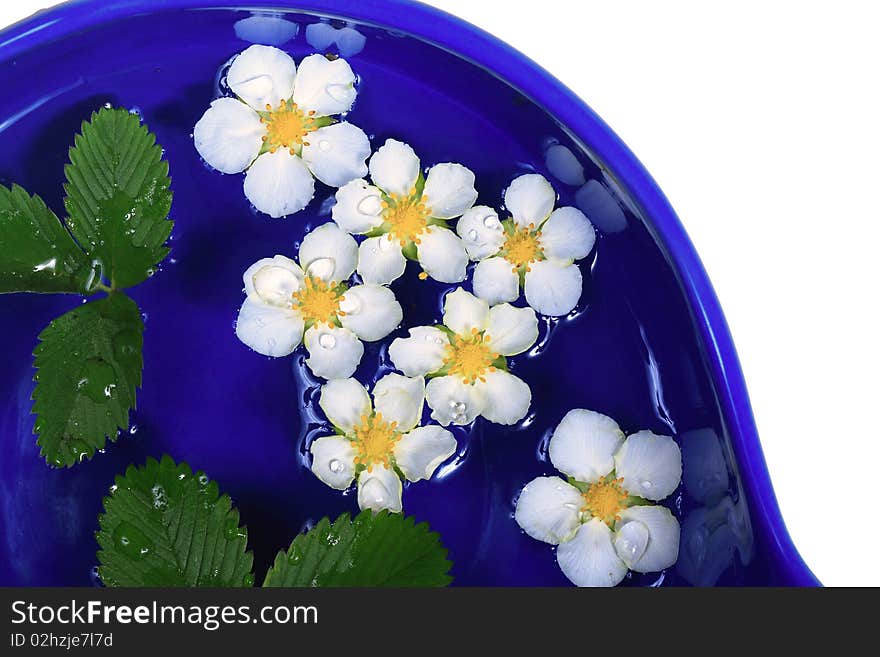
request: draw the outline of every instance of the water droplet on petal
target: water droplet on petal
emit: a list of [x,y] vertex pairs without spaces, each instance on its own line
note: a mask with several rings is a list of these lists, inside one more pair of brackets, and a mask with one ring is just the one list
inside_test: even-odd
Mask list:
[[649,531],[643,523],[636,521],[632,521],[625,524],[617,530],[614,540],[614,545],[618,555],[629,568],[635,565],[644,554],[647,548],[649,540]]
[[491,214],[484,217],[483,222],[484,226],[491,229],[495,229],[500,228],[501,224],[498,218],[495,214]]
[[332,149],[332,145],[329,141],[325,140],[320,140],[318,144],[318,148],[323,152],[328,152]]
[[652,488],[654,483],[648,480],[644,481],[640,482],[641,485],[644,489],[648,490]]
[[474,242],[476,241],[478,237],[478,233],[476,229],[471,229],[468,233],[468,238],[469,240]]
[[333,258],[318,258],[310,263],[306,269],[306,274],[314,278],[318,278],[324,280],[328,280],[332,275],[335,269],[335,263]]
[[325,89],[326,92],[330,97],[339,102],[346,102],[350,98],[353,87],[351,85],[337,84],[329,84]]
[[354,294],[345,294],[339,304],[339,309],[347,315],[352,315],[362,311],[362,301]]
[[320,346],[325,349],[333,349],[336,345],[336,340],[334,336],[328,333],[324,333],[320,335],[318,341]]
[[345,466],[342,462],[337,459],[331,459],[328,464],[330,471],[334,473],[340,473],[345,470]]
[[382,212],[381,198],[376,195],[368,195],[361,200],[357,205],[357,209],[360,213],[371,216],[377,216]]

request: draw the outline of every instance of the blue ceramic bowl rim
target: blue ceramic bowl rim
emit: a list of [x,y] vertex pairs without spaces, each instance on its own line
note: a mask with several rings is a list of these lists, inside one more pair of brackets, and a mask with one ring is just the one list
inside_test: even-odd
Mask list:
[[747,491],[754,521],[763,529],[779,580],[791,585],[810,586],[820,585],[797,551],[785,527],[770,480],[737,354],[719,302],[699,257],[668,200],[635,155],[583,100],[535,62],[485,31],[440,10],[412,0],[299,0],[295,3],[243,0],[73,0],[36,14],[0,32],[0,63],[41,44],[53,41],[101,23],[138,15],[176,9],[228,8],[310,12],[331,17],[341,17],[402,32],[431,43],[460,56],[500,77],[551,114],[585,144],[638,204],[668,255],[686,294],[706,350],[706,354],[719,395],[722,416],[730,432],[744,487]]

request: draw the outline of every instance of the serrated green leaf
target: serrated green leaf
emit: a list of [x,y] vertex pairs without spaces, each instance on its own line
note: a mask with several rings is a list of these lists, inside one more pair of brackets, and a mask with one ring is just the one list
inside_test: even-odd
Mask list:
[[346,513],[332,523],[325,517],[309,531],[296,537],[287,552],[279,552],[272,567],[268,570],[263,587],[336,587],[340,586],[361,587],[447,586],[452,578],[448,573],[452,564],[446,558],[447,552],[436,532],[431,532],[427,523],[416,524],[414,519],[385,511],[374,515],[372,511],[363,511],[352,522]]
[[16,292],[65,293],[86,293],[91,271],[90,260],[79,247],[57,217],[38,196],[31,196],[21,187],[13,185],[11,189],[0,184],[0,293]]
[[70,163],[65,166],[65,206],[69,215],[67,223],[74,236],[87,252],[102,263],[103,275],[111,281],[113,287],[127,288],[143,281],[169,252],[165,245],[174,223],[167,219],[172,199],[167,165],[153,135],[137,116],[123,109],[102,109],[82,124],[82,134],[75,136],[75,145],[70,150]]
[[176,464],[167,454],[158,462],[152,458],[142,467],[129,466],[124,476],[117,476],[111,494],[104,498],[104,513],[99,516],[100,529],[96,535],[100,548],[97,554],[99,562],[98,574],[105,585],[134,587],[197,586],[233,587],[251,586],[253,555],[247,551],[247,529],[239,526],[239,515],[228,496],[219,494],[218,486],[200,471],[194,474],[186,463]]
[[100,300],[82,305],[52,321],[39,337],[40,342],[34,352],[36,369],[33,411],[37,416],[34,428],[42,454],[52,466],[70,466],[103,448],[107,439],[116,440],[117,430],[128,426],[128,413],[136,404],[136,389],[141,385],[143,325],[137,304],[122,293],[116,293]]

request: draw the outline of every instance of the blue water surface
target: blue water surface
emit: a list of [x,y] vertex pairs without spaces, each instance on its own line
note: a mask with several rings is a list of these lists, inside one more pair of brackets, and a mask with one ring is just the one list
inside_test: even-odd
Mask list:
[[[685,456],[683,487],[665,502],[684,524],[680,562],[666,573],[629,576],[624,585],[773,583],[776,575],[752,526],[728,437],[691,312],[669,259],[636,207],[611,176],[543,110],[493,75],[439,48],[409,37],[359,25],[324,24],[316,16],[259,14],[225,9],[206,11],[165,11],[108,23],[32,49],[0,64],[0,184],[16,183],[41,196],[61,217],[63,168],[75,132],[92,111],[108,103],[137,111],[164,146],[174,184],[172,253],[157,274],[131,292],[145,318],[144,378],[131,428],[103,453],[68,470],[51,470],[38,454],[31,428],[32,356],[37,334],[54,317],[81,302],[74,296],[9,295],[0,298],[0,579],[1,585],[87,585],[94,582],[97,516],[115,474],[164,453],[207,472],[234,501],[249,532],[259,582],[278,549],[285,549],[295,534],[322,516],[357,510],[356,495],[333,492],[309,473],[304,460],[305,442],[314,432],[315,382],[302,375],[299,356],[275,360],[256,355],[236,339],[232,328],[243,297],[241,274],[254,260],[279,253],[293,256],[305,231],[328,220],[333,190],[322,186],[305,212],[277,221],[249,209],[238,175],[224,176],[204,166],[192,145],[191,129],[218,91],[223,64],[254,41],[279,45],[298,59],[319,49],[346,55],[360,79],[358,101],[347,119],[365,129],[377,148],[389,136],[411,143],[425,164],[458,161],[475,171],[480,203],[498,207],[503,190],[516,175],[535,170],[549,177],[560,194],[560,203],[580,206],[600,230],[596,253],[581,263],[585,281],[582,303],[572,316],[544,324],[539,348],[512,360],[513,371],[532,386],[533,411],[519,426],[503,427],[478,421],[472,429],[457,430],[461,452],[436,480],[408,486],[404,493],[405,510],[441,533],[450,553],[456,585],[567,585],[551,547],[525,536],[511,517],[516,494],[529,479],[555,471],[545,456],[546,436],[570,408],[585,407],[613,416],[627,433],[644,428],[677,437]],[[392,287],[404,306],[404,323],[384,344],[413,326],[437,322],[445,286],[417,279],[414,267]],[[369,346],[357,375],[367,384],[388,364],[381,345]]]

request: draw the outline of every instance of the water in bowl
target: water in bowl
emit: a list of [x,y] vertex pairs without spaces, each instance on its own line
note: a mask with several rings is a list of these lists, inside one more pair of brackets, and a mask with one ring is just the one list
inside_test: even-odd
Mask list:
[[[80,303],[76,297],[19,295],[0,297],[3,348],[0,357],[0,527],[6,557],[0,564],[0,583],[7,585],[88,585],[94,581],[96,519],[114,476],[130,464],[166,453],[208,473],[235,502],[249,531],[259,581],[271,561],[296,533],[323,516],[357,510],[356,496],[330,490],[307,470],[304,445],[319,430],[318,383],[304,372],[301,355],[273,361],[253,353],[236,339],[232,328],[242,299],[241,273],[257,259],[279,253],[292,256],[306,231],[328,220],[333,190],[321,186],[307,210],[281,221],[253,212],[241,191],[242,176],[224,176],[203,165],[192,145],[192,127],[221,88],[224,62],[254,41],[281,46],[296,58],[327,50],[346,56],[360,79],[358,100],[348,119],[370,134],[375,148],[391,136],[412,144],[424,164],[458,161],[475,171],[480,203],[498,207],[503,190],[517,174],[536,171],[550,178],[560,195],[560,204],[581,207],[601,232],[595,255],[582,263],[585,283],[581,304],[571,316],[543,322],[540,344],[513,362],[514,372],[532,385],[533,411],[515,427],[478,423],[470,430],[456,430],[461,450],[433,481],[409,486],[404,495],[405,510],[439,531],[448,547],[457,585],[566,585],[551,548],[524,535],[511,517],[517,493],[529,479],[555,471],[546,457],[546,438],[568,409],[582,406],[615,417],[627,433],[644,428],[678,437],[686,464],[682,487],[667,502],[683,523],[680,563],[665,573],[629,576],[624,585],[765,583],[774,577],[753,534],[732,451],[692,317],[674,269],[638,209],[607,171],[544,110],[490,73],[435,46],[398,33],[299,14],[264,14],[232,10],[158,12],[117,21],[32,49],[3,64],[5,90],[0,105],[0,183],[17,183],[42,197],[61,216],[63,171],[72,137],[92,111],[108,103],[138,112],[158,137],[170,165],[174,192],[172,253],[155,275],[133,291],[146,320],[144,382],[129,430],[95,458],[66,470],[50,470],[38,455],[29,412],[33,372],[31,355],[38,332],[55,316]],[[404,325],[384,342],[439,318],[444,285],[416,279],[412,267],[393,287],[404,308]],[[390,367],[383,346],[370,344],[356,376],[368,383]]]

